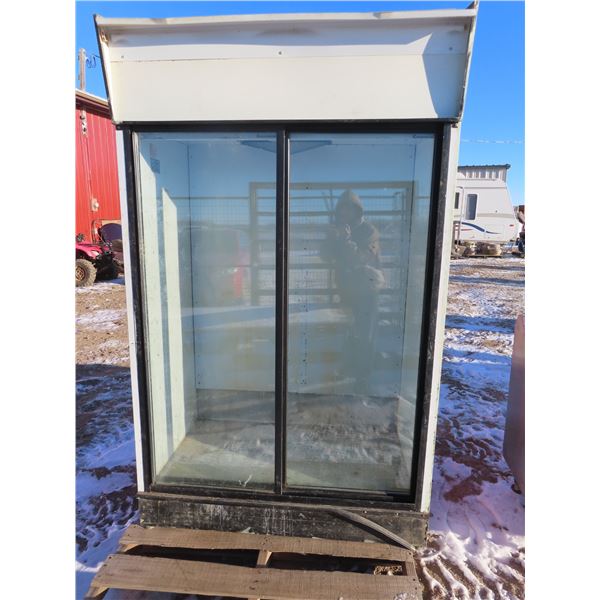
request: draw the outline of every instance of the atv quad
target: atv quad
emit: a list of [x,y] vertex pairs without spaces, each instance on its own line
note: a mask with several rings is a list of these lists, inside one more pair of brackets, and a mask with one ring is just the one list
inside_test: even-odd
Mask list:
[[101,244],[87,243],[83,241],[83,237],[80,233],[76,240],[76,254],[75,277],[76,287],[87,286],[92,285],[96,279],[115,279],[118,275],[118,267],[114,260],[113,252],[107,244]]

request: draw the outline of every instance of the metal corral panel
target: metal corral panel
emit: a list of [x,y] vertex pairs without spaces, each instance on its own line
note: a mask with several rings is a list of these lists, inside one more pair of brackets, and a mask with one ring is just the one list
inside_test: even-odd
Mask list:
[[76,234],[84,233],[86,241],[93,240],[95,235],[93,223],[104,221],[120,221],[119,195],[115,135],[115,128],[110,119],[108,105],[102,106],[102,100],[77,92],[75,116],[76,148]]
[[263,15],[159,19],[107,19],[97,15],[96,20],[113,120],[119,122],[392,119],[461,119],[477,8],[463,10],[445,10],[367,13]]

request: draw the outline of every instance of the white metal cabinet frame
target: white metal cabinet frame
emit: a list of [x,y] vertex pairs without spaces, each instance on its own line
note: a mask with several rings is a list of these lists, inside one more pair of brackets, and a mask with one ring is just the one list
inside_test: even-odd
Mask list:
[[[424,510],[425,474],[431,458],[427,456],[434,428],[431,422],[437,410],[437,390],[435,386],[436,355],[441,349],[437,333],[439,317],[446,318],[439,301],[446,295],[441,275],[445,256],[443,244],[446,219],[446,192],[448,175],[443,156],[450,152],[451,138],[456,127],[449,123],[391,123],[303,123],[299,125],[275,123],[247,124],[158,124],[153,126],[147,123],[121,127],[125,181],[123,216],[127,223],[128,279],[130,296],[129,313],[132,337],[131,344],[136,412],[137,452],[140,490],[206,495],[211,495],[220,488],[154,485],[151,475],[150,428],[148,410],[148,388],[143,311],[145,293],[141,276],[143,249],[140,244],[139,225],[138,186],[136,176],[136,131],[237,131],[262,129],[277,132],[276,301],[276,421],[275,486],[274,493],[222,488],[220,492],[235,497],[298,499],[303,502],[309,499],[332,503],[354,500],[374,506],[387,507],[392,500],[397,508]],[[342,132],[435,133],[435,141],[427,252],[425,303],[423,309],[417,412],[410,495],[405,496],[383,492],[358,492],[326,490],[290,489],[285,485],[285,418],[287,354],[287,256],[289,131]]]
[[[112,117],[118,127],[122,217],[124,234],[138,484],[144,520],[144,503],[157,498],[196,497],[199,502],[232,507],[245,502],[265,508],[280,506],[313,506],[324,511],[329,506],[340,506],[394,516],[419,515],[426,519],[430,504],[438,404],[460,126],[474,34],[477,6],[477,2],[465,10],[320,15],[267,15],[157,20],[95,19]],[[289,132],[339,133],[344,132],[434,132],[435,142],[427,252],[425,302],[423,309],[417,414],[410,495],[288,489],[285,484],[285,438],[287,253]],[[152,482],[143,306],[144,292],[140,271],[143,249],[139,233],[136,133],[146,131],[262,131],[277,132],[277,237],[276,338],[277,342],[276,395],[277,450],[274,491],[269,493],[237,489],[163,486]],[[206,105],[166,106],[167,96],[148,96],[142,108],[134,82],[148,77],[147,69],[158,68],[174,98],[185,97],[188,82],[171,63],[194,62],[201,71],[217,58],[221,65],[238,62],[241,72],[247,67],[236,41],[236,32],[246,35],[261,30],[285,38],[291,31],[296,41],[277,51],[277,45],[252,47],[261,68],[266,65],[290,65],[296,61],[325,65],[324,70],[331,74],[330,63],[343,63],[344,56],[353,56],[363,78],[370,79],[369,65],[381,50],[390,60],[379,65],[380,69],[402,79],[405,88],[383,78],[386,97],[374,107],[362,92],[336,115],[332,104],[322,107],[301,102],[315,91],[315,84],[336,85],[324,78],[309,81],[300,98],[289,99],[284,88],[271,96],[260,89],[251,89],[253,116],[239,102],[225,115],[213,96]],[[297,41],[307,31],[336,38],[326,52],[330,58],[322,62],[318,43],[311,49],[310,34],[301,45]],[[403,41],[379,42],[379,31],[393,31],[396,26]],[[217,29],[225,36],[222,47],[206,45],[205,33],[214,42]],[[436,76],[446,61],[452,75],[449,81]],[[171,44],[153,45],[153,36],[166,35]],[[355,77],[341,68],[339,77]],[[200,35],[199,47],[189,34]],[[136,64],[147,71],[133,72]],[[136,76],[129,78],[121,76],[126,71]],[[405,93],[412,88],[416,96]],[[282,93],[288,100],[278,101]]]

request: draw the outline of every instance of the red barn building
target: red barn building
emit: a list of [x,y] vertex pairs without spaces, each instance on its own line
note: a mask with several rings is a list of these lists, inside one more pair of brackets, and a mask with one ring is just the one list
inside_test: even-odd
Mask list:
[[75,131],[76,135],[76,234],[84,234],[86,241],[98,241],[97,228],[108,222],[120,222],[120,210],[115,135],[115,128],[111,120],[107,100],[76,89]]

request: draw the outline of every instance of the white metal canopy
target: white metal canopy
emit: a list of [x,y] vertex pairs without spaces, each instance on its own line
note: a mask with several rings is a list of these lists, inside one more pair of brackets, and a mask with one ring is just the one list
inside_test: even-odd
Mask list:
[[226,16],[161,19],[111,19],[95,16],[112,115],[115,122],[308,120],[429,119],[461,119],[477,11],[477,7],[460,10],[445,10],[363,13],[296,14]]

